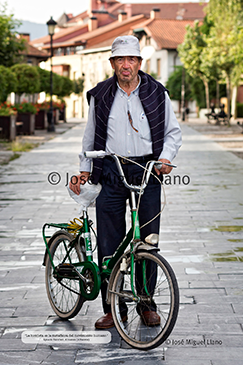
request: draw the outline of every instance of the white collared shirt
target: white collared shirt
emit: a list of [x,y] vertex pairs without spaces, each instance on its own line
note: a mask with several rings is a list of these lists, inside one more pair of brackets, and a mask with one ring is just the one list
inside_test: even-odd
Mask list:
[[[141,156],[153,154],[150,127],[141,102],[139,96],[139,85],[133,90],[129,96],[118,84],[118,86],[108,119],[107,132],[106,151],[129,157]],[[163,150],[158,159],[166,159],[172,162],[178,151],[181,145],[181,132],[179,124],[175,116],[168,94],[165,91],[165,118],[164,141]],[[91,160],[84,157],[83,151],[90,151],[94,149],[95,124],[96,126],[95,117],[94,99],[91,95],[88,119],[84,134],[82,151],[79,155],[80,161],[80,171],[91,171]],[[129,121],[128,114],[128,110],[130,111],[133,126],[138,132],[133,129]]]

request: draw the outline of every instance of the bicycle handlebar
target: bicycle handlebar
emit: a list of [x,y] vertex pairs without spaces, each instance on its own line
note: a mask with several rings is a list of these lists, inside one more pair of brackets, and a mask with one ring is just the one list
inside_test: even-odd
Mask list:
[[84,156],[87,158],[103,158],[107,156],[110,156],[111,154],[101,150],[99,151],[88,151],[84,152]]
[[147,169],[143,185],[142,186],[130,185],[127,182],[120,162],[119,157],[115,154],[100,150],[101,151],[85,151],[83,155],[87,158],[106,158],[104,157],[108,156],[112,157],[115,160],[121,180],[125,186],[126,187],[131,190],[138,191],[144,190],[148,183],[150,176],[153,167],[155,167],[159,170],[160,170],[163,164],[172,167],[178,167],[176,166],[168,163],[164,163],[160,161],[157,161],[151,160]]

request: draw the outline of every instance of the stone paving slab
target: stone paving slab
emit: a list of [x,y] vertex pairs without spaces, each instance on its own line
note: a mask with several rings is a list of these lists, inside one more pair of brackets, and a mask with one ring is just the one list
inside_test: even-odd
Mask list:
[[[228,348],[221,349],[212,347],[208,348],[197,348],[199,347],[191,348],[182,348],[181,346],[176,348],[168,349],[166,358],[165,365],[174,365],[178,364],[181,359],[187,359],[186,363],[190,365],[198,364],[202,365],[206,364],[221,365],[223,360],[229,364],[238,365],[240,364],[239,359],[243,354],[243,350],[239,348],[231,354]],[[215,359],[213,361],[210,359]]]
[[0,345],[0,353],[3,352],[5,353],[10,352],[14,352],[31,351],[35,351],[35,350],[37,346],[36,344],[24,344],[21,340],[17,339],[11,339],[5,338],[7,339],[1,338]]

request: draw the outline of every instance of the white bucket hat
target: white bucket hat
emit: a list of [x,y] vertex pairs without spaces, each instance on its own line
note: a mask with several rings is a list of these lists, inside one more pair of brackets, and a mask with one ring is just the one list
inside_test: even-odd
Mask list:
[[132,56],[141,57],[139,41],[137,37],[130,35],[126,36],[120,36],[115,39],[112,45],[111,51],[112,53],[110,57],[111,58],[119,56]]

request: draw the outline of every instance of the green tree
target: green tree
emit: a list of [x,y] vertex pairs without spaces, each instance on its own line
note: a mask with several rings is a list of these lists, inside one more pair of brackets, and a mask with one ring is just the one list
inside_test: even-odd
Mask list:
[[[80,77],[80,78],[73,80],[73,91],[74,93],[79,95],[83,93],[84,87],[84,81],[85,83],[84,77]],[[106,74],[108,77],[106,78],[110,77]]]
[[2,4],[0,2],[0,64],[9,67],[20,60],[20,52],[26,49],[26,42],[23,38],[18,38],[18,34],[15,29],[21,24],[19,21],[15,20],[13,14],[7,15],[7,7],[6,3]]
[[54,73],[52,73],[53,87],[53,95],[57,95],[58,96],[62,94],[63,86],[63,77],[61,75]]
[[[199,77],[193,77],[189,76],[190,88],[192,99],[196,101],[197,106],[200,108],[205,108],[206,106],[206,97],[204,84],[201,78]],[[209,91],[210,89],[210,82],[209,84]]]
[[[202,80],[198,77],[192,77],[185,71],[185,100],[189,101],[190,100],[195,100],[199,108],[206,108],[205,88]],[[177,66],[174,72],[170,75],[168,80],[165,87],[169,90],[171,99],[181,101],[182,76],[182,66]],[[216,99],[217,92],[215,80],[209,80],[209,93],[212,97]],[[219,97],[226,96],[226,90],[224,84],[220,84],[218,92]]]
[[[67,77],[62,76],[55,73],[52,73],[53,85],[53,95],[57,95],[60,98],[64,98],[62,97],[69,96],[73,91],[74,93],[74,81],[70,79]],[[50,71],[45,70],[40,68],[41,67],[36,67],[40,77],[40,87],[39,92],[46,92],[44,93],[50,94]]]
[[[194,26],[186,26],[187,30],[184,41],[178,48],[180,58],[185,68],[189,74],[193,77],[199,77],[203,81],[205,89],[206,97],[206,104],[208,110],[210,105],[209,88],[209,82],[212,77],[212,69],[210,72],[206,69],[202,67],[203,53],[204,50],[207,46],[206,39],[206,35],[209,31],[208,29],[211,25],[205,19],[205,23],[203,28],[200,26],[198,21],[195,21]],[[206,32],[206,34],[202,32]]]
[[17,82],[16,75],[12,72],[10,68],[5,67],[1,65],[0,66],[0,86],[1,84],[0,91],[0,103],[4,102],[6,101],[9,94],[16,91],[16,86]]
[[40,77],[38,72],[36,68],[28,65],[26,64],[17,64],[13,66],[12,65],[11,70],[15,73],[17,80],[16,89],[16,93],[20,96],[25,93],[26,94],[32,94],[39,93],[40,89]]
[[209,19],[213,22],[213,26],[210,30],[207,40],[207,48],[204,53],[204,61],[206,67],[211,66],[216,67],[220,70],[222,79],[226,80],[227,89],[228,111],[228,120],[230,120],[230,115],[231,89],[232,85],[236,87],[239,83],[241,74],[243,71],[243,53],[242,49],[243,33],[243,0],[210,0],[210,1],[207,7],[207,14]]
[[68,96],[72,93],[74,88],[74,84],[72,80],[67,77],[62,76],[62,86],[61,91],[56,95],[61,98]]
[[[174,72],[170,75],[166,84],[166,88],[169,90],[171,99],[181,101],[182,78],[182,72],[183,66],[177,66]],[[191,83],[191,79],[188,73],[186,71],[185,80],[185,100],[189,100],[192,99],[191,90],[191,86],[190,88]]]
[[49,94],[50,92],[50,71],[45,70],[37,66],[36,67],[37,72],[38,70],[40,81],[40,85],[39,92],[44,92]]

